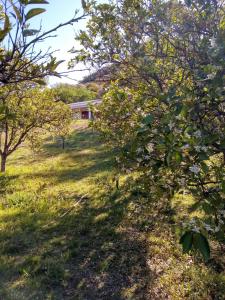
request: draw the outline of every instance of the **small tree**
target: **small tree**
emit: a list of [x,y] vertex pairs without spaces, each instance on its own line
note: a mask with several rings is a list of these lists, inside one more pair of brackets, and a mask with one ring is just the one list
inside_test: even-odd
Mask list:
[[71,125],[71,122],[65,122],[67,123],[63,123],[59,124],[56,128],[55,126],[52,132],[52,135],[57,137],[60,138],[61,144],[59,145],[63,148],[61,149],[65,149],[66,140],[73,131],[73,129]]
[[54,93],[49,89],[42,90],[37,87],[31,87],[25,84],[21,85],[6,87],[1,89],[1,94],[4,94],[0,101],[1,101],[0,106],[1,110],[0,115],[0,128],[1,126],[0,140],[1,172],[4,172],[6,168],[6,163],[7,157],[15,151],[29,136],[32,132],[36,132],[36,137],[38,140],[38,132],[51,131],[59,127],[60,128],[64,127],[67,128],[71,121],[71,112],[68,106],[61,102],[56,102]]

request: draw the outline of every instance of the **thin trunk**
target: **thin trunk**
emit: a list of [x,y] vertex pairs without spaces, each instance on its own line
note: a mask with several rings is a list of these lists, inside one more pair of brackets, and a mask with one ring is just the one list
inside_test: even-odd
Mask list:
[[62,137],[62,149],[65,149],[65,139],[66,138]]
[[2,144],[2,131],[0,131],[0,150],[1,152]]
[[119,178],[117,178],[116,181],[116,189],[119,190]]
[[1,157],[1,172],[5,172],[6,168],[6,162],[7,156],[4,154],[2,154]]

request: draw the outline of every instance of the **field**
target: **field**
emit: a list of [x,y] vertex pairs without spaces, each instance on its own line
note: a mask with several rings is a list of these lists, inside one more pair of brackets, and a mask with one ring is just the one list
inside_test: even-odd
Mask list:
[[66,142],[66,148],[62,149],[60,140],[47,139],[44,146],[37,153],[33,153],[25,144],[8,161],[6,175],[1,175],[0,241],[0,300],[88,299],[173,299],[225,299],[225,286],[224,261],[216,256],[206,265],[200,258],[182,254],[178,241],[179,237],[174,223],[182,217],[189,202],[188,195],[183,198],[175,199],[176,205],[172,208],[149,205],[149,199],[130,187],[131,178],[122,178],[120,190],[116,189],[114,179],[113,157],[109,149],[100,141],[99,135],[80,123]]

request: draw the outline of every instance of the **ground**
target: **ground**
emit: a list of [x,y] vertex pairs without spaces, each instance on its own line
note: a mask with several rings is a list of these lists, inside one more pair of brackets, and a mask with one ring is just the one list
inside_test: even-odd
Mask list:
[[[170,208],[149,205],[149,199],[134,189],[130,189],[131,178],[122,178],[120,190],[116,189],[114,177],[113,156],[111,152],[100,140],[98,135],[81,122],[74,126],[74,133],[67,139],[66,148],[63,150],[59,139],[47,139],[43,148],[34,154],[25,144],[8,161],[6,174],[0,177],[1,198],[0,221],[0,299],[8,300],[63,299],[100,300],[121,299],[225,299],[225,279],[223,265],[220,261],[206,264],[200,258],[182,254],[174,223],[182,213],[182,209],[175,210]],[[178,199],[175,207],[180,207]]]

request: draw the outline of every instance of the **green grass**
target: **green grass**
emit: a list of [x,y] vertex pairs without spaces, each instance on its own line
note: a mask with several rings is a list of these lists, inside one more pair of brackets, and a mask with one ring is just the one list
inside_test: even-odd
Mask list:
[[183,255],[171,225],[176,217],[166,209],[156,205],[153,209],[148,200],[128,187],[129,179],[124,178],[123,185],[119,191],[115,189],[112,155],[105,145],[101,143],[97,134],[88,129],[80,121],[79,126],[67,141],[66,149],[62,151],[59,140],[47,140],[43,148],[36,155],[24,145],[8,160],[7,173],[0,177],[1,200],[0,219],[0,299],[8,300],[49,299],[116,299],[225,299],[225,280],[223,272],[215,271],[211,265],[206,265],[199,259],[196,263],[189,255]]

